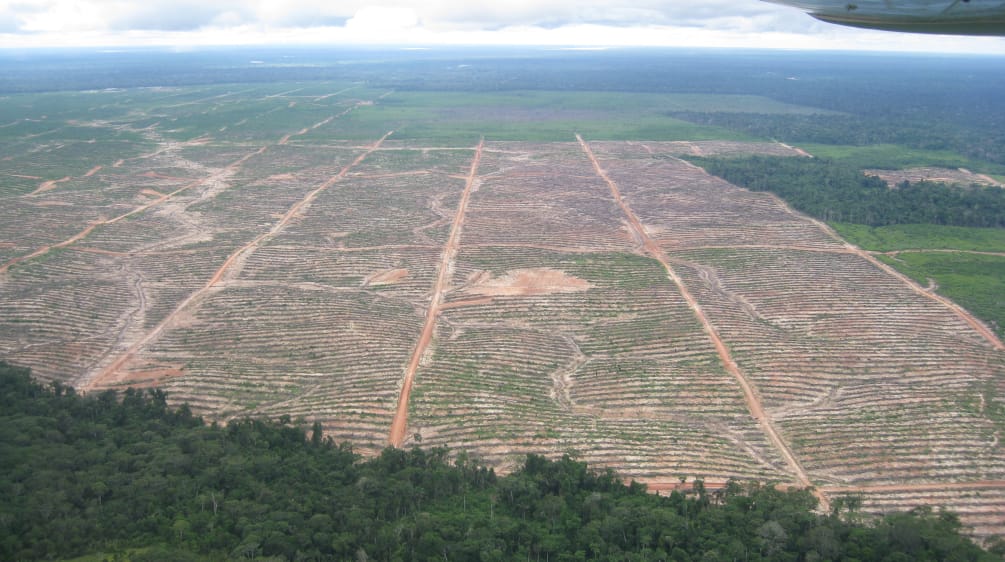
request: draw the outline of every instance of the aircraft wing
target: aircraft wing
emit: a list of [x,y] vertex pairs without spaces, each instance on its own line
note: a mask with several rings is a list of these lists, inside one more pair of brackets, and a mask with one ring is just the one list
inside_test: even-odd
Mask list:
[[1005,36],[1005,1],[999,0],[848,0],[844,1],[812,0],[763,0],[769,2],[791,6],[804,10],[817,19],[831,23],[855,27],[903,32],[963,35]]

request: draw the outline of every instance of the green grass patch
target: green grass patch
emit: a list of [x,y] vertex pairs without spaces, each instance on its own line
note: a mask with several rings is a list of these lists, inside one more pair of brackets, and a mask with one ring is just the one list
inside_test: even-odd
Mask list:
[[872,227],[865,225],[845,223],[831,223],[832,227],[845,239],[863,249],[886,252],[890,251],[928,249],[977,251],[988,252],[1005,252],[1005,229],[960,227],[925,224],[909,224]]
[[999,336],[1005,336],[1005,257],[962,253],[932,252],[915,252],[889,256],[879,256],[882,260],[923,285],[927,285],[929,278],[938,284],[938,292],[958,303],[989,324]]

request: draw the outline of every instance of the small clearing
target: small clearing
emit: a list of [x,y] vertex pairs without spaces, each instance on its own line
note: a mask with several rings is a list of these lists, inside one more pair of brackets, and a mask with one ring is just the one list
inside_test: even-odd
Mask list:
[[494,278],[487,272],[476,273],[469,278],[469,285],[465,288],[465,292],[488,296],[526,296],[581,292],[589,289],[594,286],[585,280],[567,274],[559,270],[548,268],[533,268],[529,269],[518,269],[507,271],[504,275]]
[[863,170],[864,174],[878,177],[887,183],[892,188],[905,181],[913,183],[924,181],[967,186],[974,184],[1001,187],[1005,187],[1003,184],[984,174],[976,174],[964,168],[953,169],[934,167],[920,167],[901,170],[883,170],[875,169]]
[[364,281],[364,286],[377,286],[394,284],[399,282],[406,278],[409,273],[407,269],[400,268],[398,269],[391,269],[379,271],[366,277]]

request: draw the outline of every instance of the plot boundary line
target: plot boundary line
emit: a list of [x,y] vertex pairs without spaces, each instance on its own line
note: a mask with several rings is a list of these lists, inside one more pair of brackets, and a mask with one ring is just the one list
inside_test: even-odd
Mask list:
[[399,447],[403,444],[407,427],[408,408],[416,371],[432,339],[436,324],[443,307],[444,290],[449,282],[453,269],[453,264],[459,249],[459,243],[470,195],[477,180],[477,174],[484,148],[484,137],[475,148],[475,152],[457,208],[448,238],[442,253],[436,281],[434,286],[423,329],[403,374],[397,405],[389,433],[388,442],[390,446]]

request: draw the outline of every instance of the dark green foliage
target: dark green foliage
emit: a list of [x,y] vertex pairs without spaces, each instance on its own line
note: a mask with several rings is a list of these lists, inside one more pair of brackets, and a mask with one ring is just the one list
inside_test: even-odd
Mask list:
[[379,457],[363,462],[345,446],[336,446],[315,427],[309,439],[303,426],[249,419],[224,426],[206,426],[185,409],[171,410],[160,391],[126,391],[120,402],[112,392],[84,398],[59,385],[44,388],[30,380],[27,370],[0,365],[0,560],[26,560],[76,556],[99,551],[130,560],[209,560],[254,558],[280,560],[910,560],[1001,560],[959,536],[959,521],[952,514],[923,511],[887,516],[872,526],[852,525],[844,514],[814,515],[815,499],[806,491],[781,492],[771,487],[731,485],[722,491],[651,496],[639,485],[624,486],[611,472],[597,474],[567,457],[555,462],[530,455],[521,471],[502,479],[461,455],[451,462],[445,450],[385,450]]
[[863,175],[857,168],[823,159],[752,156],[744,158],[690,158],[697,164],[732,183],[757,191],[770,191],[785,199],[792,207],[823,220],[879,226],[894,224],[930,224],[975,227],[1005,227],[1005,189],[975,186],[968,188],[952,187],[932,182],[904,183],[891,190],[884,181],[876,177]]

